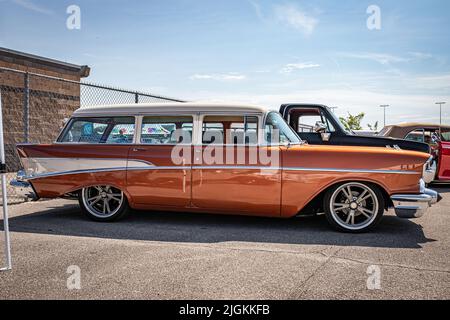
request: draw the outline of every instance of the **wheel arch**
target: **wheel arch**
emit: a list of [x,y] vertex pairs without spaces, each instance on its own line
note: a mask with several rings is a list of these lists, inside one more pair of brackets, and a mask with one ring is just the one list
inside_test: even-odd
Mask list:
[[88,184],[81,186],[77,187],[76,189],[65,193],[65,195],[70,195],[75,194],[77,195],[81,193],[83,189],[96,186],[107,185],[115,188],[121,190],[124,194],[129,205],[133,206],[132,198],[133,199],[129,193],[126,189],[119,185],[111,183],[90,183],[92,184]]
[[352,182],[367,184],[375,186],[379,189],[383,196],[386,210],[394,205],[393,204],[386,187],[379,182],[367,179],[352,179],[352,178],[335,181],[324,188],[317,194],[299,211],[298,215],[313,214],[321,213],[324,211],[323,204],[323,200],[326,193],[331,189],[339,185]]

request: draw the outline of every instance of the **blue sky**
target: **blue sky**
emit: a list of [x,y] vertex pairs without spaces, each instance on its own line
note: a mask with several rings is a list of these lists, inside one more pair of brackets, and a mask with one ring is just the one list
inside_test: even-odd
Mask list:
[[[367,115],[364,124],[382,121],[383,115],[379,104],[390,104],[388,111],[388,122],[417,121],[435,122],[439,120],[439,108],[433,103],[446,100],[448,104],[444,109],[444,122],[450,124],[450,4],[449,0],[409,1],[398,0],[302,1],[231,0],[226,1],[186,0],[150,1],[99,0],[95,1],[0,0],[0,46],[90,66],[92,71],[89,81],[98,82],[192,100],[233,101],[257,103],[277,108],[283,102],[317,102],[340,107],[335,111],[339,115],[364,111]],[[81,8],[81,30],[66,29],[66,8],[73,3]],[[381,30],[368,30],[366,23],[369,16],[366,11],[370,5],[377,5],[381,11]]]

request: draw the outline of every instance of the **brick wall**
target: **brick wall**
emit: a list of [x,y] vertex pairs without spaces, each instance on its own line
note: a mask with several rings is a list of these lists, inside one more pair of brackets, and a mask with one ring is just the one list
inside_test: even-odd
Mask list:
[[[63,124],[65,118],[69,117],[80,105],[80,84],[29,74],[29,128],[28,143],[49,143],[55,140]],[[2,98],[4,134],[7,168],[9,172],[15,172],[21,167],[16,154],[15,147],[16,143],[25,143],[24,103],[25,99],[25,74],[0,70],[0,87],[2,91]],[[42,65],[22,59],[16,59],[0,56],[0,67],[75,81],[80,82],[80,73],[46,65]]]

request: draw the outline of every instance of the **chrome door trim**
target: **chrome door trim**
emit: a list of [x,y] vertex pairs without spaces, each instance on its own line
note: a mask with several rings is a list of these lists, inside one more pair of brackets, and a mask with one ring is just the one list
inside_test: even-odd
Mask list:
[[287,168],[283,168],[283,170],[288,171],[316,171],[331,172],[354,173],[367,173],[390,174],[398,174],[415,175],[419,175],[422,173],[420,172],[413,171],[391,170],[368,169],[351,169],[329,168],[317,168],[295,167],[285,167]]

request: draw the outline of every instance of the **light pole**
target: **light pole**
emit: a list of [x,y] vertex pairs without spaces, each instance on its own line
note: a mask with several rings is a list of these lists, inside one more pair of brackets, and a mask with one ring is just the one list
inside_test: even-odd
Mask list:
[[435,104],[440,106],[440,125],[442,125],[442,105],[446,104],[446,102],[435,102],[437,103]]
[[380,107],[384,109],[384,128],[386,125],[386,108],[390,107],[390,105],[380,105]]

